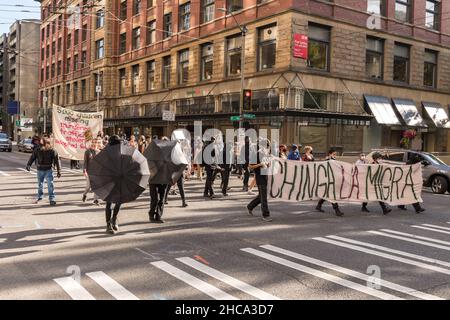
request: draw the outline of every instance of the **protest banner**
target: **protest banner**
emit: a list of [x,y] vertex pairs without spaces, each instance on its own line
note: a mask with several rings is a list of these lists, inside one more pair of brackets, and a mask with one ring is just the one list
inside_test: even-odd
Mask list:
[[381,201],[393,205],[405,205],[423,201],[421,197],[422,185],[422,168],[420,163],[412,165],[375,164],[369,165],[358,165],[337,161],[301,162],[272,158],[273,173],[268,178],[268,192],[269,198],[276,198],[295,201],[303,201],[323,199],[334,203],[365,202]]
[[53,105],[53,114],[52,119],[53,127],[54,147],[60,157],[73,160],[83,160],[85,151],[88,143],[94,137],[96,137],[98,132],[103,130],[103,112],[88,113],[75,111],[55,105]]

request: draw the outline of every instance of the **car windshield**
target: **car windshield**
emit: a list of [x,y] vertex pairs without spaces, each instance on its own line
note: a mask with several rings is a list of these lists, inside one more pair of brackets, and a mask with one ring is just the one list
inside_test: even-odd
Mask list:
[[8,136],[4,133],[0,133],[0,139],[8,139]]
[[447,167],[447,164],[442,161],[442,160],[435,156],[431,154],[427,153],[426,152],[426,156],[430,159],[433,164],[442,165],[446,165]]

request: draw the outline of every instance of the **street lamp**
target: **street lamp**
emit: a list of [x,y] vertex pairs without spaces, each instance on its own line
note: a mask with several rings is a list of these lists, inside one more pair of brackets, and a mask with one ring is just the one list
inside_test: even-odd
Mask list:
[[226,13],[232,16],[235,22],[239,28],[241,32],[241,43],[242,41],[241,48],[241,85],[240,96],[239,125],[239,129],[243,128],[242,127],[243,112],[244,98],[243,94],[244,90],[244,85],[245,77],[244,73],[245,65],[245,37],[248,31],[247,27],[245,25],[241,25],[237,20],[233,12],[226,8],[218,8],[218,10]]

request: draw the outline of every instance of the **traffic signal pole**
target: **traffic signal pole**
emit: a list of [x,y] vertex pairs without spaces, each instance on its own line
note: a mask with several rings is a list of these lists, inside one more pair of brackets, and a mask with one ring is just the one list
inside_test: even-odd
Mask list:
[[239,117],[240,115],[239,122],[239,132],[241,131],[243,118],[244,97],[244,93],[245,69],[245,41],[246,31],[245,27],[241,27],[241,77],[241,81],[240,108]]

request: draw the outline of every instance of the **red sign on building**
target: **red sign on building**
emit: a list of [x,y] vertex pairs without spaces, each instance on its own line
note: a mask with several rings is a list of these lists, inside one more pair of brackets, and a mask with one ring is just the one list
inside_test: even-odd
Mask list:
[[308,37],[307,35],[299,34],[294,34],[293,41],[293,56],[296,58],[308,59]]

